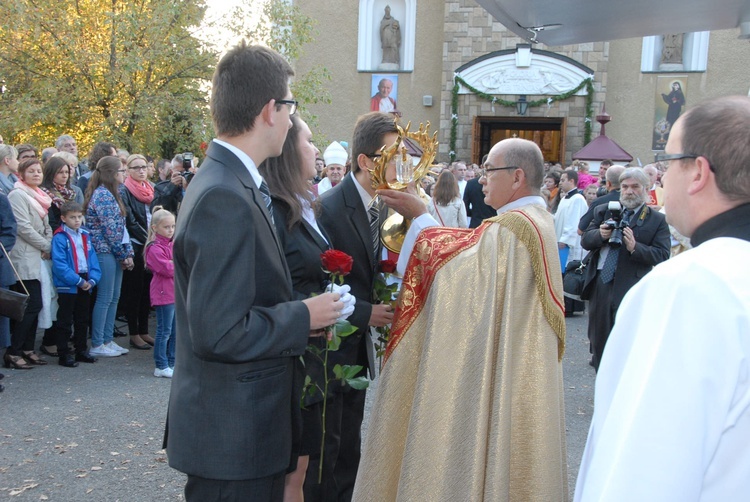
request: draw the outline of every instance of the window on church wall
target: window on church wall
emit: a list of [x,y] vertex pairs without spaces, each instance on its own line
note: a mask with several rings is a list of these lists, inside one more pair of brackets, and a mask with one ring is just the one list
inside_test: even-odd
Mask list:
[[643,37],[641,72],[706,72],[707,66],[709,39],[709,31],[678,34],[671,34]]

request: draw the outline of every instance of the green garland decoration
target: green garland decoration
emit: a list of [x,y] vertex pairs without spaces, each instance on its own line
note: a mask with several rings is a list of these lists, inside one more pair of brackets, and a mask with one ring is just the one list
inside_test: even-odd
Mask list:
[[[516,101],[508,101],[483,92],[470,85],[458,75],[455,75],[452,93],[451,114],[450,152],[450,159],[452,163],[456,158],[456,147],[458,116],[458,98],[460,86],[463,86],[471,92],[481,98],[498,105],[510,107],[516,107]],[[590,143],[592,134],[593,98],[594,93],[593,78],[587,78],[580,83],[577,87],[565,93],[555,96],[550,96],[534,101],[527,102],[529,107],[534,107],[547,104],[549,98],[553,102],[566,100],[574,96],[576,93],[585,88],[587,92],[586,97],[586,110],[584,140],[584,145]]]

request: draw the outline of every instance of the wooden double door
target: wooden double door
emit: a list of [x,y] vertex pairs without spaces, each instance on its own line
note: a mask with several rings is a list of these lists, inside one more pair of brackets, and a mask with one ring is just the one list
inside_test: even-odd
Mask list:
[[533,141],[541,148],[545,162],[565,164],[566,118],[558,118],[516,117],[491,117],[475,116],[473,126],[472,163],[480,164],[483,156],[488,153],[492,146],[503,139],[516,137]]

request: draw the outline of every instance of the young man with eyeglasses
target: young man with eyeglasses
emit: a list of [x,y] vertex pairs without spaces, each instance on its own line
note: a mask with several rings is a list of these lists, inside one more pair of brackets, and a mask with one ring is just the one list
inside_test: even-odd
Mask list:
[[687,110],[674,124],[663,154],[656,159],[670,163],[664,179],[664,203],[668,222],[689,238],[694,248],[659,265],[629,291],[622,302],[596,381],[594,413],[576,487],[575,501],[629,500],[648,501],[745,501],[750,493],[750,381],[747,374],[750,367],[750,200],[750,98],[737,96],[714,99]]
[[212,84],[211,111],[217,138],[208,146],[204,163],[184,196],[174,237],[175,301],[177,333],[176,359],[170,396],[166,445],[170,466],[187,474],[186,501],[277,501],[283,498],[285,474],[295,468],[301,421],[299,402],[303,384],[299,359],[306,349],[309,331],[333,325],[344,306],[336,292],[292,302],[292,281],[275,229],[270,194],[256,167],[267,158],[280,155],[296,106],[289,89],[292,68],[278,53],[261,46],[247,46],[244,42],[228,52],[217,65]]
[[355,500],[567,500],[566,454],[561,361],[566,336],[561,276],[553,220],[540,193],[544,172],[542,152],[534,142],[516,138],[501,141],[491,148],[481,179],[486,202],[499,213],[475,229],[439,228],[414,192],[378,191],[386,204],[412,220],[399,261],[399,271],[405,271],[399,309],[393,323],[391,337],[372,412],[355,492]]

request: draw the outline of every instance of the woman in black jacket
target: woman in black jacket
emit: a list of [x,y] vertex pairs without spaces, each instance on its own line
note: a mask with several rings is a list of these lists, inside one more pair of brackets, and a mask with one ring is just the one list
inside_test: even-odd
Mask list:
[[150,220],[150,207],[154,194],[154,187],[147,179],[148,163],[144,155],[134,154],[127,157],[126,166],[128,171],[126,180],[120,187],[120,194],[127,210],[126,225],[134,251],[134,266],[132,270],[124,272],[122,285],[121,306],[127,318],[130,337],[130,346],[137,349],[147,350],[153,346],[154,340],[148,333],[148,320],[150,309],[149,290],[151,275],[145,268],[143,252],[147,237]]

